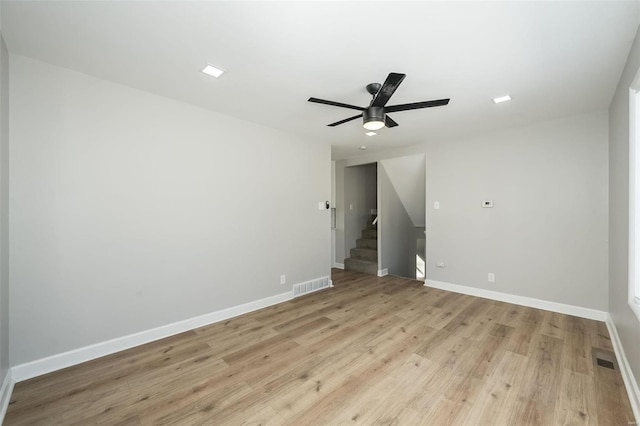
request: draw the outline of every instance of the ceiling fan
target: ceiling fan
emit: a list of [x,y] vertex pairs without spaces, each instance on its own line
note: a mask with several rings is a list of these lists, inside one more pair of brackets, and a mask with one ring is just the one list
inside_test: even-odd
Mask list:
[[389,100],[406,76],[405,74],[395,73],[390,73],[383,84],[376,83],[372,83],[366,86],[366,89],[373,97],[368,107],[361,107],[312,97],[307,100],[310,102],[324,104],[361,111],[362,113],[328,125],[332,127],[363,117],[363,127],[368,130],[378,130],[385,126],[391,128],[399,125],[386,114],[390,113],[415,109],[434,107],[447,105],[450,99],[443,99],[412,103],[389,106],[385,106]]

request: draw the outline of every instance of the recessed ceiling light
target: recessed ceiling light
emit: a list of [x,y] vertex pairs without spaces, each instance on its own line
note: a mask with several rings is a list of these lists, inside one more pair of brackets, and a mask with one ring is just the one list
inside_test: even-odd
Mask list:
[[493,102],[497,104],[500,103],[508,101],[512,100],[510,99],[512,98],[508,95],[506,95],[504,96],[498,97],[493,99]]
[[204,73],[208,75],[212,76],[216,78],[220,77],[224,72],[223,70],[209,64],[201,71]]
[[368,148],[366,146],[362,145],[361,147],[360,145],[360,150],[365,150]]
[[366,133],[365,134],[365,135],[370,136],[375,136],[377,133],[373,131],[371,131]]

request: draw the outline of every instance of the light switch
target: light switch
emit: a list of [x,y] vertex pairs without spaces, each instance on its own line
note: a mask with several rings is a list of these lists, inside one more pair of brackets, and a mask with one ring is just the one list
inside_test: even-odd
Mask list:
[[439,201],[435,201],[433,205],[433,208],[437,210],[438,209],[440,209],[440,205]]

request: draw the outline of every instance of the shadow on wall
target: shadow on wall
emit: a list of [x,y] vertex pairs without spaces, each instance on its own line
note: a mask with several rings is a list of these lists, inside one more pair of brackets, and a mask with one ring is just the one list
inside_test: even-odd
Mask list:
[[420,154],[379,161],[378,177],[380,226],[381,269],[387,269],[390,274],[415,279],[425,279],[425,209],[426,171],[425,154]]

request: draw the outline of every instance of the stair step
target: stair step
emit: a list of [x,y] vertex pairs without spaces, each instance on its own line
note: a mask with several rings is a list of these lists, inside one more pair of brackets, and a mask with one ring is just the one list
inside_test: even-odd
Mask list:
[[352,248],[350,251],[351,258],[373,261],[377,262],[378,256],[377,250],[358,248]]
[[356,242],[356,248],[372,249],[377,250],[377,239],[367,239],[363,238],[361,239],[357,239]]
[[362,231],[362,238],[367,239],[377,239],[377,230],[375,229],[365,229],[363,230]]
[[346,270],[350,270],[360,272],[377,275],[377,261],[375,262],[364,260],[363,259],[347,258],[344,263]]

